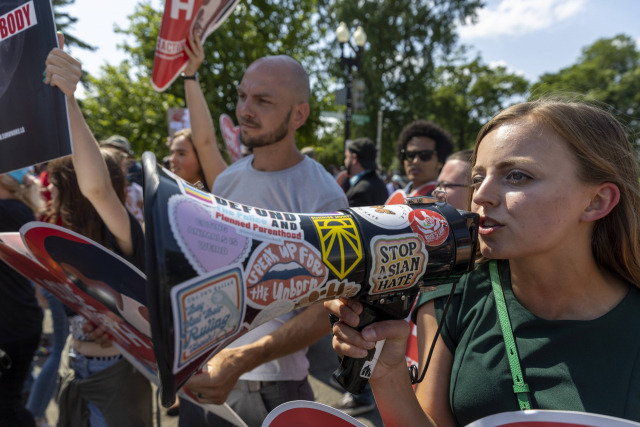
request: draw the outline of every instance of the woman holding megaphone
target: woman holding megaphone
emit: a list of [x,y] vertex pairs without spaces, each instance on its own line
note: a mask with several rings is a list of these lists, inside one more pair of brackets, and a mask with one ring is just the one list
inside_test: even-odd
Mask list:
[[637,163],[623,128],[612,115],[597,107],[580,102],[547,99],[511,106],[497,115],[480,130],[473,156],[471,210],[480,216],[479,240],[480,256],[475,270],[460,279],[450,307],[445,313],[441,290],[422,295],[415,313],[422,370],[439,321],[443,323],[424,380],[413,389],[404,357],[409,328],[405,321],[382,321],[356,331],[362,306],[359,302],[339,300],[325,302],[325,307],[341,320],[333,325],[333,347],[340,354],[360,359],[380,340],[387,339],[370,380],[382,418],[387,426],[464,425],[492,414],[523,409],[581,411],[640,421],[640,346],[637,341],[640,334],[640,228],[640,188]]

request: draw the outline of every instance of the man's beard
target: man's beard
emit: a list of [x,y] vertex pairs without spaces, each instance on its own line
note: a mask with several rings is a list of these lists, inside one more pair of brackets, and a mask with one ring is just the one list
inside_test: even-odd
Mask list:
[[[289,122],[292,111],[292,107],[291,107],[285,118],[279,126],[273,131],[264,135],[259,135],[252,137],[245,136],[241,131],[239,135],[240,140],[246,147],[251,148],[262,147],[274,144],[282,140],[288,135],[289,129]],[[248,121],[249,124],[255,125],[255,122]]]

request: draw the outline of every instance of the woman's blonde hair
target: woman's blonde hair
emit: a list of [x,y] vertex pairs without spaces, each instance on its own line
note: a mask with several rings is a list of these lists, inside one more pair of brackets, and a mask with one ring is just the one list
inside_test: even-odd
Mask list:
[[478,147],[485,136],[491,131],[508,122],[529,118],[557,133],[567,144],[577,161],[579,178],[585,182],[597,184],[608,182],[615,184],[620,189],[620,201],[609,214],[595,223],[591,242],[592,252],[598,265],[615,273],[640,287],[640,186],[638,165],[624,128],[613,115],[599,107],[582,101],[576,101],[553,98],[545,98],[534,101],[518,104],[505,109],[489,121],[481,130],[477,138],[472,161],[475,166]]
[[32,211],[37,219],[44,209],[44,201],[41,195],[41,190],[37,180],[31,177],[27,177],[26,182],[20,182],[15,178],[8,174],[0,175],[0,185],[9,192],[12,198],[20,201],[27,205]]

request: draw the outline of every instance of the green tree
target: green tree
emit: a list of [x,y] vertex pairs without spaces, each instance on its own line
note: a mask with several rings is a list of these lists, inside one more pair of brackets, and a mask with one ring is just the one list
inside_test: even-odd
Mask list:
[[[366,107],[364,113],[370,116],[371,122],[364,127],[353,126],[352,137],[367,136],[375,139],[377,126],[377,111],[382,110],[384,114],[383,139],[381,162],[387,167],[394,157],[395,142],[403,126],[412,120],[437,116],[437,111],[433,103],[438,58],[442,55],[448,56],[456,46],[457,40],[456,26],[459,22],[475,18],[475,13],[484,3],[480,0],[427,1],[423,0],[320,0],[321,15],[320,22],[324,22],[326,27],[335,29],[341,20],[354,29],[360,24],[367,33],[368,41],[363,53],[358,77],[363,79],[366,85],[365,102]],[[325,49],[325,63],[332,64],[331,75],[345,78],[339,64],[339,48],[334,36],[330,38],[329,43]]]
[[464,62],[464,56],[466,49],[459,50],[459,55],[450,60],[436,70],[435,85],[432,100],[435,111],[429,118],[439,124],[451,133],[456,143],[456,149],[460,150],[473,147],[477,133],[484,123],[515,100],[525,98],[529,84],[525,78],[509,72],[502,66],[493,67],[483,64],[481,58],[477,57],[470,62]]
[[[352,137],[376,137],[378,111],[384,111],[381,162],[386,168],[394,162],[395,141],[403,126],[412,120],[426,118],[436,121],[454,133],[460,147],[469,144],[483,119],[491,115],[527,83],[501,69],[489,69],[478,60],[467,63],[458,59],[456,25],[463,20],[474,19],[476,11],[482,4],[481,0],[454,0],[431,3],[424,0],[360,0],[247,0],[240,3],[224,24],[208,37],[204,45],[206,55],[200,78],[214,121],[223,113],[235,116],[236,89],[243,72],[250,63],[264,55],[286,53],[300,61],[309,73],[312,83],[311,116],[298,133],[298,146],[315,146],[322,164],[343,164],[342,123],[330,133],[325,132],[319,116],[321,111],[336,110],[333,92],[337,80],[342,82],[344,77],[334,31],[339,21],[363,26],[368,32],[368,41],[358,76],[365,81],[365,112],[372,120],[365,126],[353,125]],[[167,153],[165,142],[167,132],[166,108],[185,106],[183,88],[179,79],[162,94],[153,92],[149,83],[156,43],[162,15],[161,4],[147,0],[138,4],[129,19],[130,27],[116,30],[129,36],[123,47],[129,58],[121,65],[104,67],[100,77],[86,79],[90,95],[83,103],[84,112],[91,127],[100,139],[115,133],[128,135],[138,155],[144,150],[154,151],[160,157]],[[459,61],[448,60],[451,55]]]
[[116,66],[106,65],[102,67],[102,76],[98,78],[91,76],[84,77],[88,87],[89,96],[80,101],[83,113],[92,131],[98,140],[105,139],[114,134],[125,135],[131,142],[135,152],[139,155],[144,151],[152,151],[160,158],[167,154],[166,139],[168,134],[167,115],[167,108],[181,106],[182,101],[171,94],[162,94],[155,91],[151,86],[150,79],[143,74],[138,73],[129,63],[124,62]]
[[[285,53],[300,61],[311,76],[313,87],[310,118],[297,134],[299,147],[317,144],[317,130],[320,125],[319,113],[330,101],[324,81],[315,78],[323,66],[315,44],[326,32],[314,22],[317,13],[316,2],[312,0],[248,0],[240,2],[229,18],[204,42],[206,57],[200,72],[200,78],[215,124],[222,113],[235,117],[236,88],[247,66],[261,56]],[[166,154],[165,139],[167,132],[166,109],[170,107],[185,107],[183,86],[179,78],[163,93],[142,94],[147,90],[152,91],[149,81],[152,72],[154,53],[162,15],[161,7],[155,7],[148,0],[138,4],[133,14],[129,17],[130,25],[127,29],[118,28],[118,32],[130,35],[133,41],[124,43],[122,47],[131,58],[119,67],[104,67],[102,77],[88,80],[90,98],[83,103],[85,114],[91,127],[102,134],[121,133],[130,137],[137,153],[148,148],[159,156]]]
[[640,51],[632,38],[623,34],[610,38],[604,38],[583,49],[582,54],[577,63],[556,73],[548,73],[541,76],[538,82],[531,87],[532,98],[536,98],[553,93],[575,94],[586,99],[603,103],[624,123],[629,127],[628,132],[632,140],[636,139],[640,133]]
[[153,151],[160,158],[167,154],[166,139],[168,134],[167,111],[170,107],[184,107],[183,95],[178,97],[173,93],[158,93],[153,88],[150,81],[154,51],[161,20],[162,12],[153,8],[149,2],[137,4],[133,14],[129,16],[130,26],[127,30],[116,28],[116,32],[134,35],[136,40],[135,45],[129,45],[127,41],[120,47],[129,53],[128,59],[117,65],[106,65],[101,67],[100,76],[83,76],[83,82],[87,89],[87,96],[81,103],[83,112],[89,126],[98,140],[117,134],[123,135],[130,139],[134,151],[139,155],[144,151]]
[[57,30],[62,32],[65,36],[65,44],[68,46],[75,46],[92,51],[96,49],[96,47],[90,45],[74,36],[70,29],[71,29],[78,19],[70,15],[61,9],[74,3],[77,0],[52,0],[52,4],[54,12],[54,19],[56,24]]

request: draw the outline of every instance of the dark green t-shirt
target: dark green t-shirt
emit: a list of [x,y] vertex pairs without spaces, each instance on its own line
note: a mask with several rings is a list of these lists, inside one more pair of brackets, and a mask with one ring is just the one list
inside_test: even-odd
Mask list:
[[[640,290],[633,285],[623,300],[611,311],[597,319],[589,321],[549,321],[537,317],[521,306],[512,292],[508,262],[500,262],[499,267],[507,306],[524,378],[530,389],[532,409],[583,411],[640,421]],[[502,412],[519,410],[494,300],[489,273],[488,264],[482,264],[473,272],[463,276],[457,286],[461,292],[455,296],[446,318],[442,332],[443,340],[454,356],[450,385],[450,402],[457,424],[464,425],[486,416]],[[436,313],[439,321],[446,300],[439,291],[422,295],[416,308],[427,301],[435,298]]]

